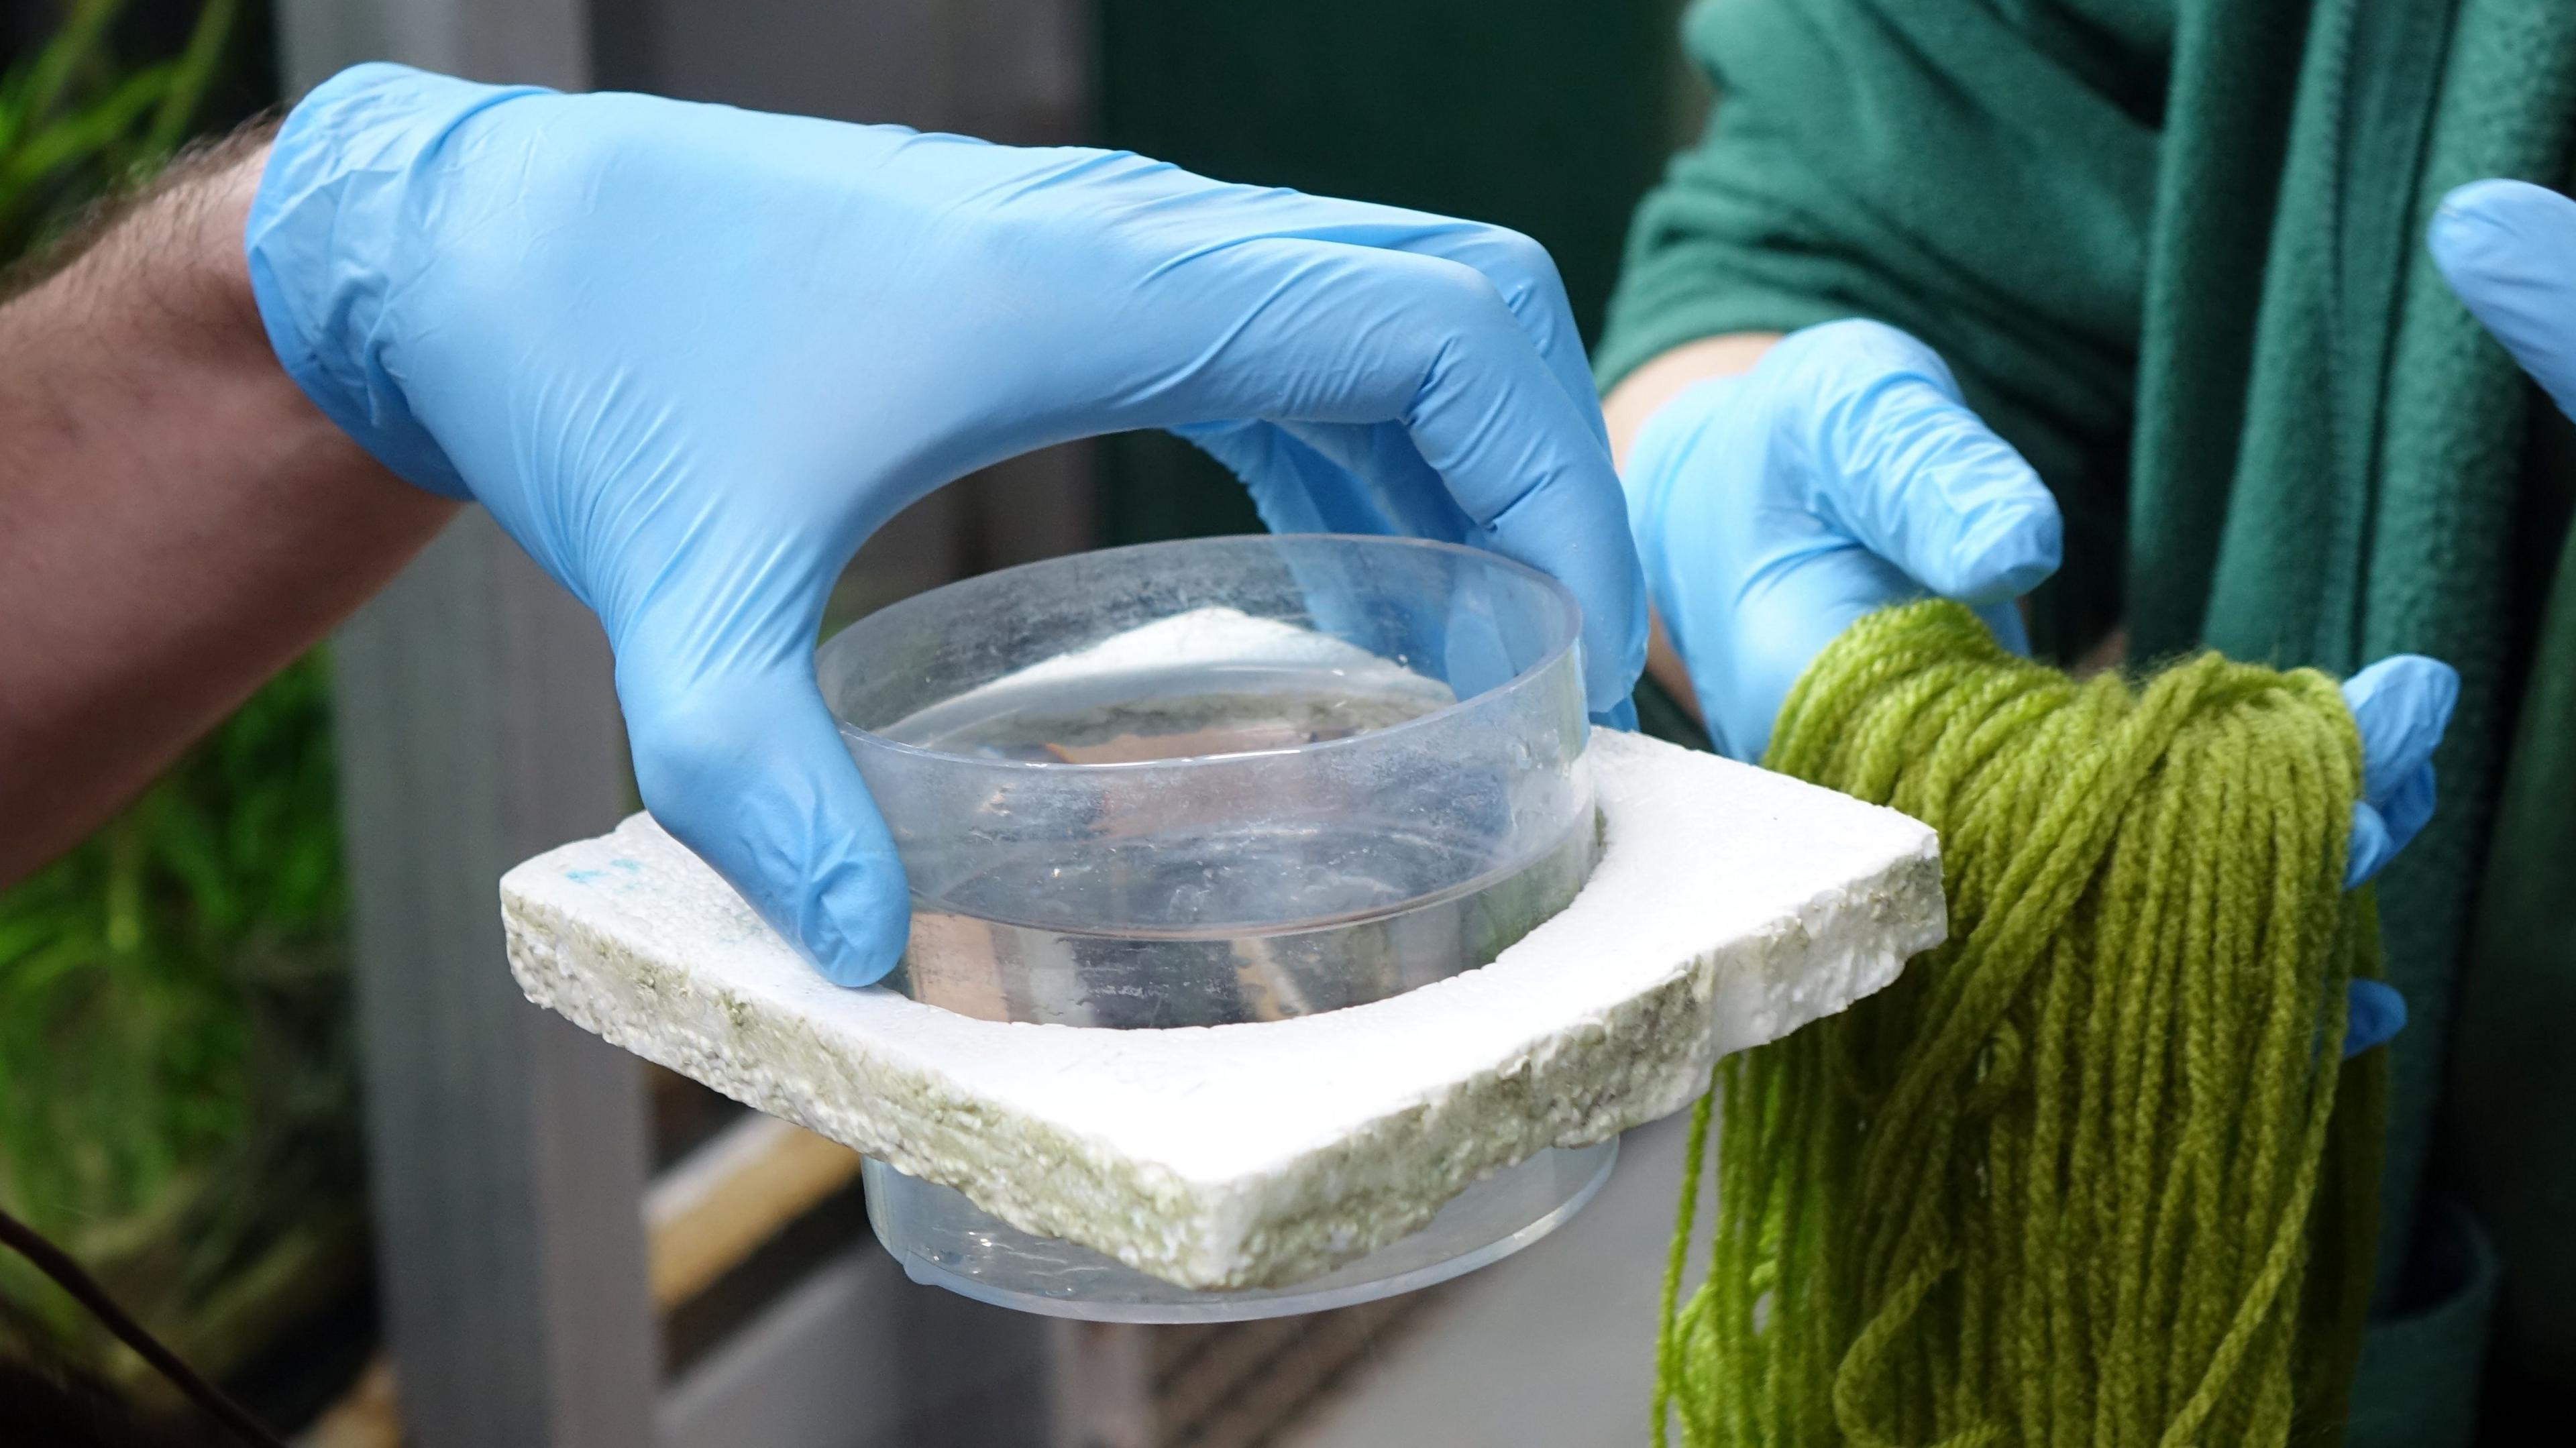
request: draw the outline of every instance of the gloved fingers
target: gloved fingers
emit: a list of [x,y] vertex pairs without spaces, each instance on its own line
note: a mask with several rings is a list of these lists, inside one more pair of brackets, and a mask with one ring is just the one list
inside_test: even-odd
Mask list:
[[2407,1024],[2408,1012],[2402,994],[2383,982],[2355,978],[2347,984],[2347,1017],[2342,1055],[2348,1059],[2392,1039]]
[[2018,603],[2012,599],[1989,604],[1976,606],[1974,610],[2000,644],[2011,653],[2026,658],[2031,654],[2026,624]]
[[[1266,525],[1274,531],[1379,534],[1457,542],[1472,541],[1476,531],[1400,427],[1391,424],[1261,423],[1175,429],[1245,480]],[[1334,571],[1299,567],[1299,583],[1315,628],[1368,647],[1383,624]],[[1499,683],[1510,671],[1473,666],[1453,650],[1447,680],[1464,695]],[[1595,712],[1595,722],[1633,730],[1636,726],[1634,699],[1624,699],[1611,710]],[[1490,620],[1465,620],[1455,612],[1441,629],[1428,629],[1428,617],[1414,621],[1422,636],[1446,635],[1456,645],[1462,620],[1490,628]],[[1498,643],[1502,657],[1528,657]]]
[[[1386,535],[1404,531],[1381,512],[1358,480],[1277,423],[1194,425],[1173,430],[1232,471],[1245,485],[1264,524],[1274,533],[1340,533]],[[1288,562],[1313,629],[1368,649],[1377,641],[1364,590],[1340,565],[1293,558]]]
[[1783,341],[1762,365],[1813,371],[1813,379],[1787,393],[1809,409],[1799,429],[1809,453],[1806,475],[1817,511],[1936,594],[1982,606],[2020,596],[2056,571],[2062,556],[2062,522],[2053,497],[2028,463],[1963,404],[1945,364],[1917,339],[1879,323],[1850,320],[1811,328]]
[[1477,531],[1399,423],[1365,424],[1283,421],[1227,430],[1211,438],[1201,429],[1180,430],[1243,479],[1266,525],[1274,531],[1318,531],[1420,537],[1455,543],[1467,541]]
[[1560,274],[1550,254],[1531,237],[1504,228],[1471,224],[1431,230],[1410,248],[1471,266],[1493,286],[1604,450],[1609,440],[1599,404],[1599,396]]
[[[1191,426],[1175,429],[1229,468],[1245,483],[1265,524],[1275,532],[1318,532],[1421,537],[1459,543],[1472,528],[1401,428],[1386,424],[1264,423]],[[1465,644],[1437,598],[1390,599],[1335,559],[1291,559],[1289,563],[1311,627],[1364,648],[1382,651],[1390,620],[1380,612],[1392,604],[1405,615],[1394,627],[1405,638]],[[1498,638],[1485,651],[1453,647],[1445,651],[1446,681],[1463,696],[1497,682],[1493,668],[1507,652]]]
[[1557,576],[1582,604],[1587,703],[1595,713],[1606,713],[1628,698],[1645,663],[1646,595],[1620,489],[1594,408],[1580,408],[1566,397],[1506,310],[1496,307],[1452,345],[1439,348],[1403,416],[1413,440],[1465,514],[1482,528],[1488,547]]
[[2410,774],[2376,807],[2388,832],[2391,854],[2406,847],[2429,822],[2436,807],[2436,774],[2434,765],[2428,760]]
[[[1478,543],[1550,573],[1568,586],[1582,606],[1587,698],[1593,711],[1608,711],[1627,696],[1644,663],[1645,594],[1620,488],[1597,428],[1570,399],[1491,284],[1470,268],[1439,259],[1312,244],[1274,248],[1267,269],[1237,266],[1259,290],[1228,310],[1241,318],[1191,392],[1215,416],[1309,423],[1400,424],[1415,453],[1474,527]],[[1399,493],[1408,481],[1400,472],[1371,486]]]
[[725,878],[761,916],[831,980],[846,987],[873,984],[898,964],[908,932],[910,899],[889,831],[869,795],[814,682],[809,659],[677,678],[649,638],[628,637],[620,648],[618,674],[642,799],[657,821]]
[[1714,742],[1727,756],[1752,763],[1763,759],[1780,709],[1807,666],[1855,621],[1877,609],[1919,595],[1920,589],[1893,564],[1856,543],[1802,552],[1792,566],[1763,569],[1737,589],[1730,627],[1722,639],[1702,641],[1685,637],[1687,627],[1668,614],[1666,623],[1690,668]]
[[1596,439],[1607,449],[1607,432],[1599,412],[1598,394],[1558,268],[1545,248],[1528,236],[1504,227],[1403,208],[1274,188],[1215,187],[1207,195],[1223,207],[1223,226],[1237,239],[1252,234],[1403,252],[1465,265],[1484,277],[1518,322],[1568,399],[1583,413]]
[[1383,532],[1367,500],[1348,480],[1332,476],[1340,471],[1271,422],[1252,421],[1185,425],[1171,430],[1226,467],[1244,485],[1264,525],[1274,532]]
[[1730,758],[1752,763],[1762,759],[1779,707],[1810,660],[1857,617],[1921,591],[1902,571],[1814,515],[1803,498],[1777,489],[1769,450],[1776,439],[1761,383],[1751,376],[1721,376],[1690,384],[1650,417],[1631,443],[1623,475],[1633,530],[1670,643],[1687,664],[1712,746]]
[[2428,765],[2441,741],[2458,698],[2459,680],[2456,670],[2440,661],[2422,655],[2398,654],[2377,661],[2345,681],[2340,688],[2362,743],[2364,799],[2383,808],[2409,778]]
[[2419,655],[2395,655],[2379,661],[2344,682],[2341,689],[2361,741],[2363,781],[2348,852],[2346,882],[2348,889],[2372,877],[2428,823],[2435,804],[2434,756],[2457,700],[2458,675],[2448,664]]
[[2429,821],[2435,805],[2435,771],[2428,760],[2379,803],[2364,799],[2355,803],[2344,884],[2348,890],[2372,879]]
[[2348,891],[2372,879],[2395,853],[2386,820],[2378,809],[2366,801],[2355,801],[2347,845],[2347,859],[2342,886]]
[[2562,412],[2576,418],[2576,199],[2521,181],[2490,179],[2461,186],[2444,197],[2428,229],[2428,244],[2437,267],[2460,300],[2552,397]]

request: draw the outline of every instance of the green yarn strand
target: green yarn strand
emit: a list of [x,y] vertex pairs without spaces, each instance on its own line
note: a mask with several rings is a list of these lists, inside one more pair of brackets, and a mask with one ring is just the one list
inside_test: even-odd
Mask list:
[[[2136,684],[2110,675],[2082,681],[2005,653],[1965,607],[1934,600],[1865,617],[1812,664],[1783,707],[1769,766],[1920,817],[1940,831],[1953,934],[1879,995],[1770,1045],[1722,1060],[1690,1123],[1690,1159],[1664,1282],[1654,1413],[1656,1443],[1701,1448],[1867,1448],[2324,1443],[2339,1435],[2369,1292],[2386,1053],[2340,1059],[2347,982],[2379,974],[2371,893],[2340,888],[2360,747],[2333,681],[2202,656]],[[1684,1291],[1704,1214],[1708,1272]],[[1714,1155],[1714,1207],[1703,1212],[1702,1176]]]

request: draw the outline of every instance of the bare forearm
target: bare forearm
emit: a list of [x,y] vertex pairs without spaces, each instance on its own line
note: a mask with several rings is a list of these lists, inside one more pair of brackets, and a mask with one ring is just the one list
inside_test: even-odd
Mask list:
[[[1623,469],[1636,436],[1657,411],[1692,384],[1712,377],[1738,375],[1751,369],[1779,338],[1778,334],[1742,333],[1699,339],[1656,356],[1625,377],[1604,399],[1603,409],[1616,461]],[[1660,616],[1650,613],[1648,673],[1696,720],[1700,708],[1685,664],[1666,636]]]
[[18,876],[68,845],[388,578],[450,516],[454,507],[387,474],[309,403],[276,363],[253,306],[240,236],[266,147],[243,142],[185,167],[86,242],[68,262],[0,308],[0,883]]

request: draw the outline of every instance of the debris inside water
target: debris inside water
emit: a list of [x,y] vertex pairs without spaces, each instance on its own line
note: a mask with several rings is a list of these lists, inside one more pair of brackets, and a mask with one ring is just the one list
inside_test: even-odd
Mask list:
[[[1532,858],[1494,862],[1494,832],[1510,826],[1509,794],[1488,773],[1418,756],[1409,775],[1353,795],[1323,823],[1282,824],[1249,807],[1237,826],[1196,831],[1187,850],[1174,850],[1151,829],[1123,838],[1114,824],[1078,853],[1047,846],[997,850],[968,878],[943,881],[916,903],[916,922],[898,989],[970,1015],[1129,1027],[1201,1025],[1304,1015],[1383,998],[1484,963],[1573,898],[1595,856],[1590,817]],[[899,743],[982,759],[1086,765],[1132,764],[1296,749],[1392,728],[1456,703],[1451,687],[1394,661],[1338,647],[1330,659],[1298,658],[1333,646],[1311,632],[1287,658],[1122,662],[1115,646],[1096,651],[1078,668],[1046,663],[920,710],[877,732]],[[1127,799],[1109,782],[1095,803],[1104,822],[1124,811],[1188,812],[1187,785],[1159,779]],[[1095,932],[1050,924],[1086,902],[1116,901],[1099,913],[1133,923]]]

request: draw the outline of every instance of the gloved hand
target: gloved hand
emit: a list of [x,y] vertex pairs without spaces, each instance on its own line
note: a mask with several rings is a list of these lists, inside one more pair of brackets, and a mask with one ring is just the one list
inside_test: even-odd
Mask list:
[[421,487],[476,500],[607,628],[644,803],[837,982],[863,985],[892,968],[908,932],[901,866],[815,685],[812,656],[827,590],[864,537],[907,503],[970,470],[1049,443],[1118,429],[1208,426],[1276,523],[1342,525],[1372,506],[1395,526],[1474,542],[1555,573],[1582,601],[1587,689],[1596,711],[1618,707],[1643,662],[1644,598],[1590,381],[1558,278],[1535,244],[1489,227],[1279,191],[1223,186],[1132,155],[1031,149],[623,95],[565,96],[372,65],[341,73],[299,104],[276,140],[246,231],[254,292],[281,362],[317,404],[383,462]]
[[2054,498],[2028,464],[1963,405],[1948,367],[1915,337],[1880,323],[1852,319],[1811,327],[1778,341],[1748,373],[1700,381],[1663,406],[1638,433],[1624,471],[1630,522],[1664,628],[1687,666],[1710,734],[1721,753],[1750,762],[1763,757],[1778,710],[1809,662],[1861,615],[1930,592],[1971,604],[2008,649],[2029,652],[2015,600],[2057,570],[2062,529]]
[[[1966,408],[1947,366],[1915,337],[1873,321],[1840,321],[1806,329],[1777,342],[1748,373],[1699,382],[1670,401],[1639,431],[1622,479],[1651,597],[1690,674],[1714,743],[1733,758],[1759,760],[1786,695],[1814,656],[1864,613],[1933,593],[1971,603],[2007,647],[2026,654],[2028,641],[2014,600],[2053,573],[2061,560],[2061,521],[2052,496],[2028,464]],[[2365,798],[2356,804],[2346,884],[2367,880],[2422,827],[2433,806],[2432,754],[2456,698],[2456,672],[2421,656],[2395,656],[2360,672],[2343,688],[2364,747]],[[2358,1051],[2392,1036],[2405,1019],[2402,999],[2379,983],[2355,982],[2346,1050]]]
[[2484,180],[2459,187],[2444,197],[2428,230],[2428,244],[2437,267],[2462,303],[2508,350],[2568,417],[2576,418],[2576,201],[2543,187],[2513,180]]

